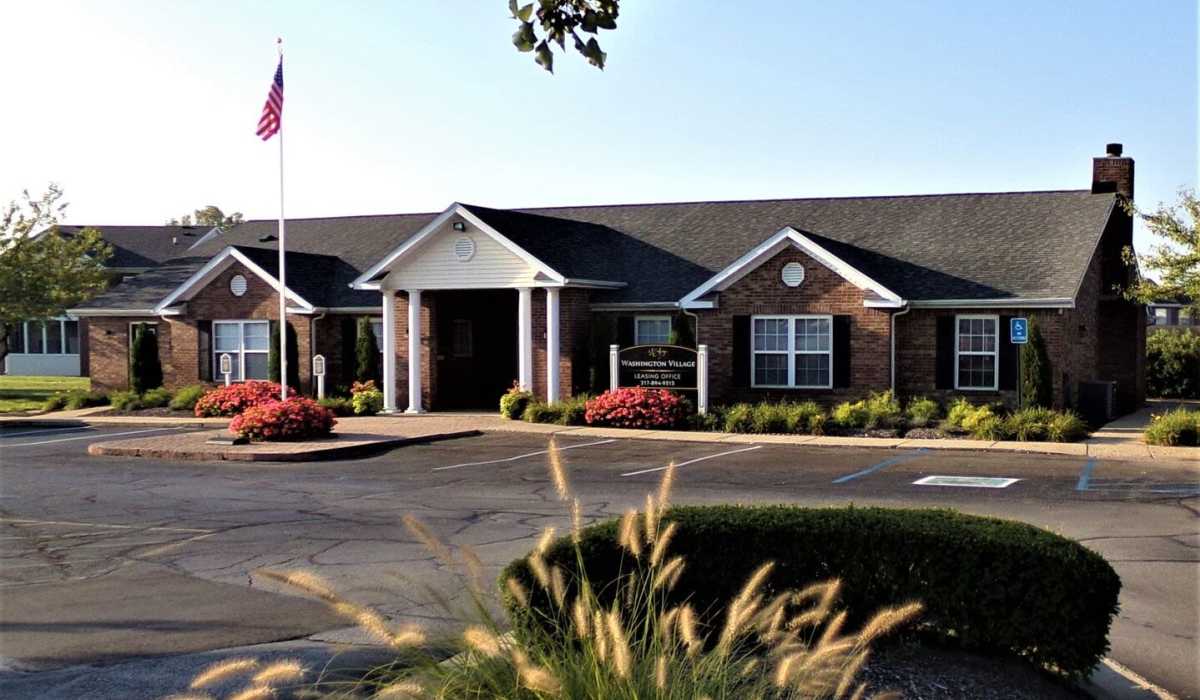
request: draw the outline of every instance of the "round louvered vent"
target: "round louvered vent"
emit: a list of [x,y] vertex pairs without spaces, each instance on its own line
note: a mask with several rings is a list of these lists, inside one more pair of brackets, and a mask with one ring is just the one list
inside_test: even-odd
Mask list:
[[230,290],[233,295],[238,297],[242,296],[246,293],[248,284],[246,278],[239,274],[234,276],[230,280]]
[[476,247],[474,241],[468,237],[461,237],[455,241],[453,248],[453,252],[456,259],[461,262],[469,261],[474,255],[476,251]]
[[781,276],[784,284],[790,287],[796,287],[803,283],[805,276],[805,272],[804,267],[799,263],[793,262],[787,264],[783,267]]

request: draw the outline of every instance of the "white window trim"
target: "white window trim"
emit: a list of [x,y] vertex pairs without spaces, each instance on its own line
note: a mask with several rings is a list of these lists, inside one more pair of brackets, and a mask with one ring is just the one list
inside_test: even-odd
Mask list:
[[[21,325],[21,334],[22,346],[19,352],[10,347],[8,355],[12,356],[19,355],[33,357],[53,356],[58,357],[78,357],[80,353],[74,353],[66,352],[67,341],[66,322],[75,321],[79,319],[67,317],[54,317],[56,318],[30,320],[15,322]],[[35,353],[28,352],[29,346],[29,323],[42,323],[42,342],[43,352]],[[46,325],[49,321],[59,323],[60,333],[58,350],[54,352],[45,352],[49,337]],[[77,341],[79,343],[79,329],[77,325],[76,329]]]
[[654,321],[659,322],[664,321],[668,323],[668,334],[667,339],[662,343],[669,343],[670,339],[670,325],[672,320],[670,315],[636,315],[634,318],[634,344],[639,345],[648,344],[639,337],[639,330],[638,326],[641,321]]
[[[216,326],[220,324],[237,324],[239,329],[238,367],[237,375],[241,378],[233,381],[239,383],[247,381],[245,370],[245,357],[247,353],[269,355],[270,349],[270,319],[218,319],[212,321],[211,341],[213,360],[213,378],[218,381],[223,381],[224,376],[220,371],[220,365],[219,361],[220,355],[232,352],[228,350],[217,350],[217,339]],[[245,345],[244,325],[249,324],[260,324],[266,322],[268,329],[268,348],[264,350],[246,350]],[[253,379],[249,381],[268,381],[269,377],[265,380]]]
[[[775,389],[832,389],[835,370],[834,365],[834,337],[833,316],[826,314],[803,314],[799,315],[752,315],[750,325],[750,340],[751,363],[750,370],[752,388]],[[829,351],[796,351],[795,346],[795,320],[824,319],[828,321],[830,330]],[[756,351],[754,347],[754,335],[756,320],[788,320],[788,343],[786,351]],[[822,385],[796,385],[795,380],[795,355],[823,355],[829,356],[829,382]],[[787,370],[788,384],[760,384],[756,382],[756,368],[758,354],[786,354],[788,359]]]
[[[1000,319],[999,315],[979,314],[960,314],[955,316],[955,347],[954,382],[955,391],[997,391],[1000,368],[1000,359],[999,355],[1001,339]],[[995,342],[993,351],[960,351],[960,342],[959,337],[960,327],[960,320],[992,320],[995,325]],[[994,357],[992,385],[988,387],[962,387],[959,383],[960,366],[959,361],[960,354],[971,356],[990,356]]]
[[158,321],[135,321],[127,323],[127,347],[131,354],[135,333],[135,327],[139,325],[144,325],[153,327],[157,339],[157,331]]

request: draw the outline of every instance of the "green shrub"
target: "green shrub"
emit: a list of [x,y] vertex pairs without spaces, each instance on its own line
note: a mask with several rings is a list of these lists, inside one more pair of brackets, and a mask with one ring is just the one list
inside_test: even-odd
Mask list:
[[989,405],[972,407],[963,418],[960,424],[962,428],[968,432],[974,432],[980,423],[988,420],[992,418],[1000,418]]
[[1016,411],[1005,419],[1004,430],[1015,439],[1021,441],[1039,441],[1047,439],[1049,426],[1055,415],[1052,410],[1036,406],[1032,406]]
[[1028,342],[1020,347],[1020,375],[1021,393],[1023,402],[1031,406],[1049,407],[1052,402],[1053,389],[1052,382],[1052,369],[1044,340],[1038,324],[1030,320]]
[[172,410],[193,411],[197,402],[208,390],[208,386],[197,384],[187,386],[178,390],[170,401],[169,406]]
[[350,416],[354,414],[354,407],[351,399],[343,397],[327,397],[316,401],[319,405],[331,411],[335,416],[340,417]]
[[67,392],[63,395],[64,399],[64,407],[68,410],[77,410],[85,408],[107,405],[109,402],[107,393],[97,390],[87,391],[80,389],[76,389]]
[[1182,331],[1160,330],[1149,334],[1146,343],[1147,361],[1146,370],[1147,392],[1150,396],[1176,398],[1200,398],[1200,333]]
[[754,405],[751,410],[751,432],[761,434],[789,432],[788,428],[787,407],[786,403],[763,401]]
[[793,433],[823,434],[826,420],[825,412],[820,405],[812,401],[805,401],[799,403],[787,404],[785,411],[786,425],[786,432]]
[[561,424],[573,426],[586,424],[586,405],[591,396],[585,393],[560,402],[562,409]]
[[134,326],[134,336],[131,348],[130,359],[130,389],[139,394],[162,385],[163,376],[159,353],[157,334],[151,331],[146,323],[139,323]]
[[381,381],[381,375],[380,364],[381,354],[375,338],[370,319],[366,316],[358,319],[355,349],[356,364],[355,369],[355,379],[360,382],[372,381],[377,382]]
[[823,412],[815,414],[809,415],[807,423],[807,432],[812,435],[824,435],[828,420],[828,418]]
[[724,432],[739,433],[747,433],[752,432],[753,424],[753,406],[747,403],[739,403],[728,407],[722,411],[724,422],[723,428]]
[[906,413],[908,422],[911,427],[920,428],[929,427],[937,421],[940,415],[940,407],[937,401],[926,397],[916,397],[909,400]]
[[[713,623],[750,574],[765,561],[775,562],[762,593],[768,600],[773,592],[833,577],[842,579],[841,603],[849,613],[848,629],[878,608],[919,599],[926,607],[919,621],[926,632],[967,649],[1024,657],[1033,663],[1076,678],[1087,676],[1108,650],[1108,629],[1117,611],[1120,579],[1110,565],[1098,554],[1071,540],[1023,523],[973,516],[947,510],[914,510],[854,507],[813,509],[784,506],[673,507],[663,518],[680,526],[668,551],[687,560],[680,592],[668,593],[664,604],[688,602],[700,613],[700,623]],[[572,571],[582,564],[592,588],[610,603],[630,554],[620,547],[618,522],[611,521],[582,530],[577,553],[569,537],[556,541],[545,551],[546,564]],[[516,616],[526,623],[555,616],[552,600],[536,586],[527,558],[509,564],[501,579],[512,576],[533,593],[534,615]]]
[[696,431],[716,431],[724,429],[724,420],[723,409],[718,406],[710,407],[706,414],[694,413],[688,416],[688,429]]
[[563,411],[560,405],[556,403],[549,403],[536,400],[531,400],[526,406],[522,419],[527,422],[536,423],[558,424],[561,420]]
[[522,419],[527,406],[534,398],[532,392],[520,389],[515,383],[499,400],[500,412],[503,417],[514,420]]
[[867,414],[867,419],[864,427],[868,429],[882,429],[893,428],[899,425],[903,417],[901,406],[891,390],[873,393],[864,401]]
[[41,409],[48,412],[61,410],[66,406],[67,397],[65,393],[56,393],[46,398],[43,403]]
[[865,400],[855,402],[844,402],[835,406],[831,416],[832,421],[839,426],[846,429],[860,429],[865,428],[870,417]]
[[154,408],[167,406],[172,400],[172,392],[163,387],[160,387],[146,391],[141,397],[142,408]]
[[143,407],[141,397],[135,392],[131,390],[113,391],[109,396],[109,400],[111,404],[115,409],[123,411],[130,411],[139,409]]
[[1056,412],[1047,427],[1047,436],[1049,440],[1057,442],[1073,442],[1085,438],[1088,434],[1088,426],[1076,413],[1069,412]]
[[360,384],[356,382],[352,391],[351,403],[355,415],[366,416],[375,415],[383,409],[384,401],[383,393],[370,381]]
[[946,419],[948,424],[957,428],[964,428],[963,422],[975,411],[975,407],[969,400],[964,397],[957,397],[949,406]]
[[1144,438],[1147,443],[1155,445],[1172,446],[1200,446],[1200,410],[1189,411],[1183,408],[1179,408],[1160,415],[1153,416],[1150,426],[1145,431]]

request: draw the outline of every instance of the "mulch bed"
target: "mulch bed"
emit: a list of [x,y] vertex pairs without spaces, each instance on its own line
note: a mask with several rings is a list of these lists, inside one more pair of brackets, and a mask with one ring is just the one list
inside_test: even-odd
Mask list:
[[889,690],[899,692],[903,698],[917,700],[979,699],[984,700],[1076,700],[1091,697],[1086,693],[1046,674],[1019,660],[980,656],[964,652],[914,644],[877,649],[860,675],[860,680],[868,683],[873,692]]
[[149,408],[133,410],[118,410],[114,409],[104,412],[103,416],[131,416],[154,417],[195,418],[195,414],[191,411],[175,410],[165,407],[158,407],[154,408]]

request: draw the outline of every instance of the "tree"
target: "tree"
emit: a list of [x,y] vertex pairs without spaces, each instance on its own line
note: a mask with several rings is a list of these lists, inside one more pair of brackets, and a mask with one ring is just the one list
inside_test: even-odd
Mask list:
[[[299,375],[299,356],[296,332],[292,323],[288,321],[286,325],[287,331],[287,340],[288,386],[298,390],[300,384]],[[279,382],[281,374],[279,349],[280,341],[280,324],[276,321],[272,321],[270,325],[271,329],[268,356],[268,377],[270,381]]]
[[1024,405],[1049,408],[1053,400],[1052,370],[1044,339],[1036,322],[1031,321],[1029,325],[1029,340],[1020,348],[1020,372],[1021,394]]
[[51,183],[45,193],[35,199],[26,190],[19,201],[14,200],[0,210],[0,367],[8,352],[8,337],[14,323],[32,319],[56,317],[107,288],[108,278],[104,264],[113,251],[103,240],[99,231],[87,228],[69,236],[60,234],[56,225],[66,208],[61,188]]
[[130,367],[130,385],[132,390],[140,395],[151,389],[162,387],[163,375],[159,354],[158,343],[156,334],[151,332],[145,323],[138,323],[135,327],[131,350]]
[[[1130,203],[1125,206],[1130,215],[1140,216],[1151,233],[1166,241],[1152,246],[1148,254],[1140,256],[1140,262],[1159,275],[1157,281],[1143,277],[1135,282],[1126,292],[1127,298],[1141,303],[1177,299],[1191,304],[1194,318],[1200,310],[1200,203],[1194,190],[1180,190],[1178,203],[1170,206],[1161,204],[1151,213],[1143,212]],[[1132,264],[1138,261],[1131,249],[1126,247],[1124,254],[1127,263]]]
[[208,205],[200,209],[196,209],[191,215],[186,214],[181,217],[169,219],[167,225],[190,226],[196,226],[206,228],[217,228],[223,231],[241,223],[243,219],[242,213],[237,212],[227,215],[218,207],[214,205]]
[[370,380],[380,384],[380,353],[369,317],[363,317],[358,320],[356,346],[356,367],[355,378],[359,381],[364,382]]
[[[615,30],[619,9],[619,0],[538,0],[538,10],[534,11],[534,2],[519,7],[517,0],[509,0],[509,10],[521,26],[513,36],[513,43],[520,52],[534,52],[536,62],[549,72],[553,72],[553,54],[549,42],[556,42],[563,51],[568,35],[573,42],[574,48],[596,67],[603,69],[606,57],[594,36],[584,42],[578,32],[597,34],[600,29]],[[539,41],[538,28],[544,36]]]

